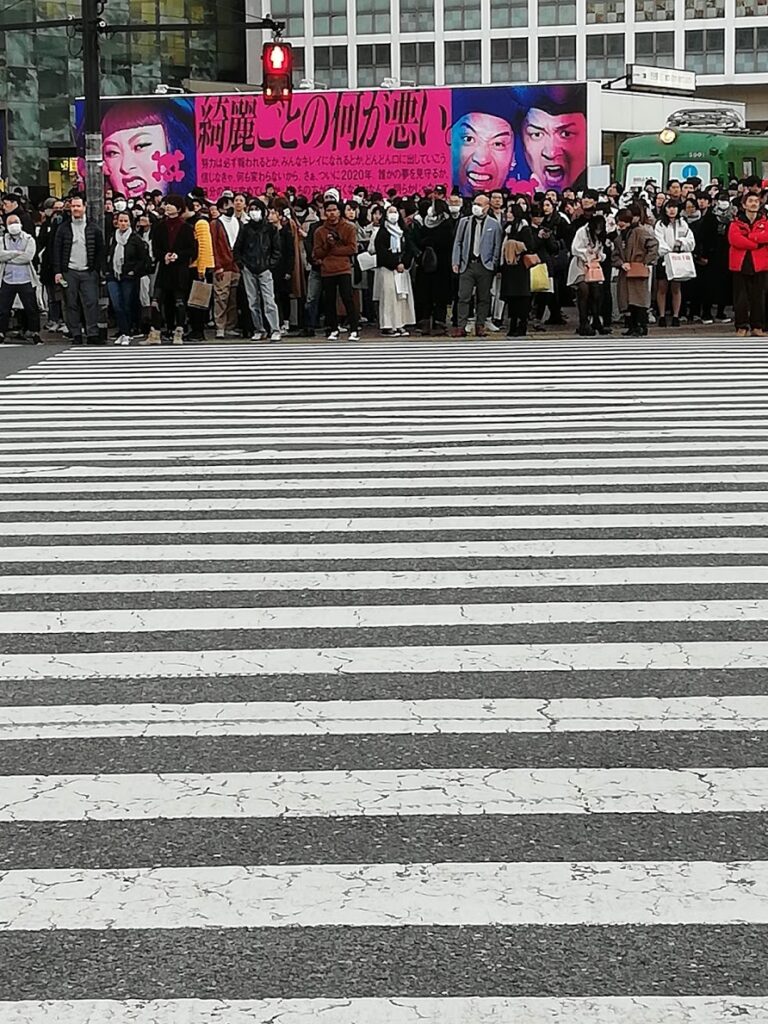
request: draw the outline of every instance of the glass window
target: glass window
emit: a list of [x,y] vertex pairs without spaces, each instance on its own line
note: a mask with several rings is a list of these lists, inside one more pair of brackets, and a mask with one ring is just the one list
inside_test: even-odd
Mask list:
[[688,20],[693,20],[725,17],[725,0],[685,0],[685,18]]
[[358,45],[357,50],[358,76],[358,85],[367,87],[380,86],[384,79],[391,76],[391,61],[389,44],[376,44],[374,45]]
[[491,0],[491,28],[500,28],[526,27],[528,23],[528,5],[527,0]]
[[587,79],[610,79],[620,77],[625,72],[625,58],[624,35],[619,33],[600,35],[588,35],[586,39]]
[[390,29],[390,0],[356,0],[357,20],[357,34],[365,34],[388,33]]
[[402,32],[434,31],[434,0],[401,0],[400,7],[400,26]]
[[625,19],[625,0],[586,0],[586,24],[605,24],[622,23]]
[[701,74],[724,74],[724,30],[699,30],[685,31],[685,69]]
[[273,0],[270,10],[273,18],[279,21],[285,21],[286,25],[285,33],[288,39],[302,37],[305,33],[304,0]]
[[737,28],[735,34],[735,72],[740,73],[759,73],[768,71],[768,28]]
[[481,24],[480,0],[444,0],[444,27],[446,31],[479,29]]
[[664,21],[673,20],[675,16],[675,0],[635,0],[635,17],[637,22],[660,21]]
[[636,35],[635,40],[637,64],[674,68],[674,32],[644,32]]
[[551,36],[539,38],[539,78],[544,81],[571,80],[576,78],[576,36]]
[[477,83],[481,81],[481,57],[479,40],[445,41],[445,84]]
[[435,81],[435,55],[434,42],[415,42],[413,43],[401,43],[401,82],[412,82],[416,85],[433,85]]
[[315,76],[317,81],[333,88],[348,88],[348,77],[347,46],[321,46],[315,48]]
[[539,26],[568,25],[576,24],[576,7],[575,0],[539,0],[538,9]]
[[736,0],[736,17],[745,17],[768,16],[768,0]]
[[520,81],[524,82],[528,80],[528,38],[491,39],[491,80],[495,82]]
[[313,0],[314,5],[313,12],[314,35],[345,35],[347,31],[347,9],[346,0]]

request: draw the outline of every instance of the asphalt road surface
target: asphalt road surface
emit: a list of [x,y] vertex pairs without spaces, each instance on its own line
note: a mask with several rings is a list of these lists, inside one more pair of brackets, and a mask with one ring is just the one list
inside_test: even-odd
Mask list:
[[4,350],[0,359],[0,1024],[720,1024],[768,1018],[768,349],[754,340],[395,342],[140,349]]

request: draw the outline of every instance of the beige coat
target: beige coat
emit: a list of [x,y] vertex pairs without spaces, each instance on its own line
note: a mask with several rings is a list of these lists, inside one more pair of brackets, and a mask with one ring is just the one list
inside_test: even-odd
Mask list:
[[617,285],[617,295],[619,310],[625,312],[629,306],[648,307],[650,296],[648,278],[629,278],[621,268],[624,263],[642,263],[651,268],[658,260],[658,243],[652,227],[638,224],[631,227],[625,236],[620,230],[614,243],[613,262],[620,269]]

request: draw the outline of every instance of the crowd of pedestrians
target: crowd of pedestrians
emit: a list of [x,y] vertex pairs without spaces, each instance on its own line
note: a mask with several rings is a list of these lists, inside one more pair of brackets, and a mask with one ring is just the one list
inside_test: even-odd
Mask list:
[[47,199],[39,211],[28,207],[20,194],[6,193],[2,200],[4,232],[0,238],[0,336],[4,338],[17,307],[26,341],[39,342],[43,311],[48,330],[68,335],[72,342],[104,342],[102,296],[106,287],[115,344],[178,344],[205,340],[207,330],[217,337],[275,341],[286,335],[358,339],[365,324],[389,336],[505,333],[512,337],[569,326],[580,336],[608,335],[618,325],[629,336],[647,336],[649,324],[672,329],[688,324],[734,323],[738,336],[764,336],[768,285],[768,191],[756,176],[736,182],[669,181],[663,189],[651,181],[626,193],[616,181],[603,191],[548,190],[532,196],[495,191],[465,200],[442,184],[417,195],[379,194],[358,186],[347,198],[335,186],[309,196],[291,187],[281,194],[270,184],[257,194],[227,190],[213,199],[196,188],[187,196],[152,192],[137,200],[108,192],[104,225],[90,223],[82,195]]

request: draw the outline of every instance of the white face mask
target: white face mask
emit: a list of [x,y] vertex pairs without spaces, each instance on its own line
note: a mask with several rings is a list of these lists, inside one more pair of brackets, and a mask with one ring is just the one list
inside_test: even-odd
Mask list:
[[450,215],[453,217],[458,217],[461,212],[461,206],[457,205],[450,205],[449,208]]
[[20,234],[22,230],[22,225],[18,222],[13,222],[6,227],[10,235],[16,236]]
[[477,218],[481,218],[484,214],[485,211],[483,207],[477,204],[473,204],[472,209],[472,214]]
[[721,212],[725,212],[729,209],[731,204],[727,201],[719,200],[716,205]]
[[399,216],[397,212],[391,210],[387,212],[387,221],[395,224],[399,221]]
[[120,212],[124,212],[127,208],[127,202],[124,200],[117,200],[114,204],[115,211]]
[[258,209],[249,211],[249,215],[250,219],[255,222],[260,222],[262,219],[262,211]]

